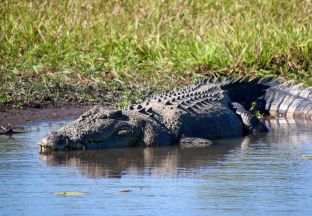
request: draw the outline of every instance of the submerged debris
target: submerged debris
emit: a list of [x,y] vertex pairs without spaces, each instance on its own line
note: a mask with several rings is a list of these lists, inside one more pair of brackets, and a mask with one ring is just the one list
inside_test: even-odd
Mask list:
[[52,193],[55,195],[66,196],[80,196],[85,195],[85,193],[76,191],[65,191],[63,192],[56,192]]
[[121,190],[118,192],[123,192],[123,193],[127,192],[131,192],[133,190],[126,189],[125,190]]
[[24,129],[26,128],[20,127],[13,127],[9,122],[7,127],[0,125],[0,135],[13,136],[11,135],[21,133],[25,133],[28,132]]

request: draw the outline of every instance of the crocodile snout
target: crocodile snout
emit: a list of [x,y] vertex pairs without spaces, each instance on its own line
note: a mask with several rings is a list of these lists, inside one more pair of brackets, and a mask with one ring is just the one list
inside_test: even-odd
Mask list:
[[45,154],[49,153],[53,151],[59,150],[63,150],[65,146],[65,144],[63,141],[64,139],[59,135],[55,132],[51,132],[47,134],[44,137],[39,140],[39,153],[41,154]]

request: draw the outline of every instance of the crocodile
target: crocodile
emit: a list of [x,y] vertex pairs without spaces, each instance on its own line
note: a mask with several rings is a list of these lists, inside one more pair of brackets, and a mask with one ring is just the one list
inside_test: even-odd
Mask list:
[[216,79],[208,78],[200,80],[189,86],[169,91],[157,96],[152,96],[141,103],[122,110],[108,110],[98,105],[89,110],[74,121],[56,131],[47,133],[44,137],[39,140],[39,153],[48,153],[54,151],[88,149],[99,149],[138,146],[165,146],[177,144],[192,146],[198,143],[202,146],[211,144],[215,139],[239,137],[248,134],[257,134],[263,132],[268,132],[268,128],[250,110],[252,104],[256,104],[257,111],[267,115],[280,116],[312,120],[312,87],[304,88],[302,84],[296,84],[292,81],[284,82],[278,78],[267,77],[259,78],[242,77],[234,78],[228,77],[222,80],[221,78]]

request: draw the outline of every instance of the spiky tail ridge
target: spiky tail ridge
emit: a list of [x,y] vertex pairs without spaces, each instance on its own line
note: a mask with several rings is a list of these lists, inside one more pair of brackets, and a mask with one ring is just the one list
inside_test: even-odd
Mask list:
[[266,114],[291,117],[312,120],[312,87],[303,88],[303,84],[296,84],[292,81],[282,82],[281,79],[273,79],[272,77],[256,78],[251,79],[248,77],[240,77],[235,79],[229,78],[223,81],[220,81],[220,85],[223,90],[227,90],[232,101],[240,103],[247,109],[250,109],[253,102],[257,102],[257,109],[261,112]]

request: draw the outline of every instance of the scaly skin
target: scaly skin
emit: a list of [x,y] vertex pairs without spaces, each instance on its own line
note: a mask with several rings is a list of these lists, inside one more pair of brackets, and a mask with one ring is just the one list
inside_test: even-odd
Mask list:
[[79,149],[96,149],[138,146],[154,146],[171,145],[188,140],[204,139],[211,140],[222,138],[238,137],[248,133],[267,132],[268,130],[255,116],[248,111],[252,102],[257,102],[257,107],[261,112],[310,119],[312,115],[312,88],[302,89],[302,85],[295,85],[291,82],[282,83],[267,77],[262,79],[237,78],[233,79],[229,78],[223,81],[208,79],[199,81],[195,84],[179,90],[174,90],[149,99],[138,105],[124,110],[106,110],[102,107],[97,106],[84,114],[72,123],[54,132],[49,133],[39,141],[40,153],[47,153],[51,151]]

